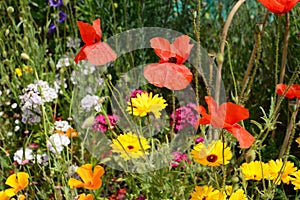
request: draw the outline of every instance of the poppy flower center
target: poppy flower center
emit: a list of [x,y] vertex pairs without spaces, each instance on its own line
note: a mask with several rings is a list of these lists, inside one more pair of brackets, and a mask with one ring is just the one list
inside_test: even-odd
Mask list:
[[214,154],[211,154],[207,156],[207,161],[210,162],[216,162],[218,158],[218,156]]
[[177,58],[175,57],[170,57],[168,60],[168,62],[173,63],[177,63]]
[[135,146],[130,145],[126,147],[130,150],[135,148],[133,147]]

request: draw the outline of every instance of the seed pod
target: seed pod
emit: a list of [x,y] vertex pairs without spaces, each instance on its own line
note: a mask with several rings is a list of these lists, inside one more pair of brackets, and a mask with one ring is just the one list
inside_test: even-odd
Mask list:
[[21,52],[21,58],[25,60],[29,60],[30,59],[29,55],[23,52],[22,54]]

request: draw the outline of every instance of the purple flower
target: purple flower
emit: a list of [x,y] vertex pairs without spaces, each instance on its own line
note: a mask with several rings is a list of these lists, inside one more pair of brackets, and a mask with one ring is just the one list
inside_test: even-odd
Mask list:
[[107,115],[107,117],[110,123],[110,128],[109,125],[107,123],[104,115],[100,114],[101,115],[97,115],[94,121],[93,128],[94,131],[98,131],[102,133],[103,133],[109,129],[115,128],[114,127],[115,124],[116,126],[116,122],[119,118],[119,116],[115,115]]
[[[195,104],[190,103],[185,106],[180,107],[175,110],[175,114],[174,116],[174,111],[171,115],[171,126],[173,125],[174,121],[175,121],[175,128],[174,128],[176,132],[181,130],[186,127],[191,126],[196,127],[198,118],[198,115],[195,109],[194,110]],[[175,117],[175,120],[174,119]]]
[[67,18],[67,14],[62,11],[60,11],[59,14],[59,19],[57,19],[57,22],[61,23],[65,21]]
[[49,0],[50,6],[51,7],[61,7],[63,4],[62,0]]
[[56,25],[53,23],[51,23],[48,28],[48,34],[51,34],[56,31]]
[[178,152],[180,151],[174,151],[176,152],[172,152],[171,154],[174,158],[172,160],[171,164],[173,168],[178,166],[182,160],[183,161],[189,163],[190,163],[190,161],[187,156],[188,155]]

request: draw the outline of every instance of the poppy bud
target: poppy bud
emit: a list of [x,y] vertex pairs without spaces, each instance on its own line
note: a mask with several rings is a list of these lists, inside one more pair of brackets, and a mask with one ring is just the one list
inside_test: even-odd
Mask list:
[[14,12],[14,8],[11,6],[10,5],[7,9],[8,14],[9,13],[13,13]]
[[217,63],[223,63],[224,59],[224,56],[220,53],[218,53],[217,56]]
[[112,75],[110,74],[108,74],[107,77],[109,80],[112,80]]
[[5,32],[5,36],[8,36],[10,32],[9,29],[6,29]]
[[21,58],[25,60],[29,60],[30,59],[29,55],[23,52],[22,54],[21,52]]
[[231,178],[232,183],[239,183],[240,181],[238,177],[234,176]]
[[117,8],[118,8],[118,3],[114,3],[114,7]]
[[26,46],[28,43],[28,38],[25,36],[24,35],[23,41]]
[[5,59],[7,56],[7,52],[5,50],[2,52],[2,55]]
[[251,150],[248,150],[245,156],[246,162],[248,163],[255,160],[256,157],[255,150],[249,149]]

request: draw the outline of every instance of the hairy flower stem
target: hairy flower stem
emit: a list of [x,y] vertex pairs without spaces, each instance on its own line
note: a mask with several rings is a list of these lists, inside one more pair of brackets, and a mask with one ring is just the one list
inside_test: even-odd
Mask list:
[[[251,71],[253,66],[253,63],[255,59],[256,53],[258,46],[258,40],[256,40],[253,48],[252,52],[247,68],[246,73],[243,80],[241,93],[239,97],[239,102],[240,104],[243,97],[245,89],[246,89],[250,74]],[[261,33],[260,31],[261,36],[261,38],[264,32],[266,22],[269,11],[268,13],[268,10],[266,14],[265,14],[261,29]]]
[[[240,7],[246,0],[239,0],[234,6],[231,11],[227,19],[223,29],[221,40],[220,52],[219,53],[221,57],[224,57],[224,51],[226,43],[227,34],[230,26],[232,22],[234,16]],[[218,71],[216,79],[216,94],[215,98],[216,102],[219,102],[220,87],[221,81],[222,68],[224,60],[225,59],[219,59],[217,60],[218,64]]]
[[295,133],[296,117],[299,109],[300,104],[298,103],[300,102],[298,99],[296,103],[296,108],[292,114],[290,122],[288,127],[286,133],[282,147],[280,151],[279,158],[282,158],[284,154],[285,156],[285,163],[287,160],[287,158],[289,154],[292,142],[293,142],[293,138]]
[[289,13],[286,13],[286,21],[285,26],[284,41],[282,54],[281,67],[281,71],[279,83],[283,83],[285,72],[286,67],[286,63],[288,51],[289,32],[290,26],[290,17]]

